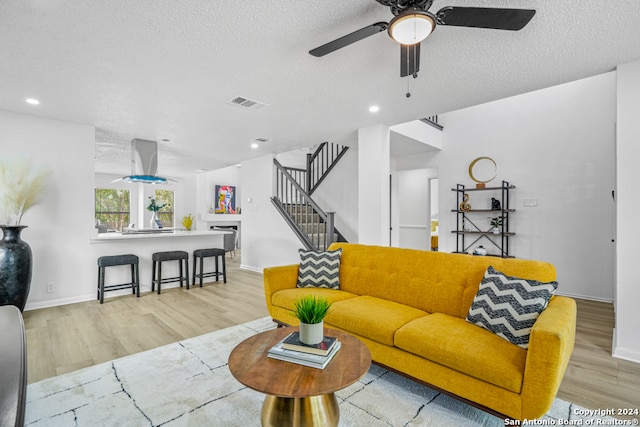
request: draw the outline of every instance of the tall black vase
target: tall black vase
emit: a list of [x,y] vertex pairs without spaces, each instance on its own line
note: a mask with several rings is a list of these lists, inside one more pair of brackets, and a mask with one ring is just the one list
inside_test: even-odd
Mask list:
[[20,235],[22,231],[27,226],[14,226],[0,225],[3,233],[3,237],[0,241],[0,305],[15,305],[23,312],[29,292],[32,273],[32,253],[29,245],[21,239]]

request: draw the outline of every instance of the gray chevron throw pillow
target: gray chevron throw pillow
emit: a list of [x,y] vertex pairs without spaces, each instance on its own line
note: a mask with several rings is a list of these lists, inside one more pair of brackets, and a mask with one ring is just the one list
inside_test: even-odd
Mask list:
[[493,332],[499,336],[527,350],[532,328],[540,313],[546,308],[558,285],[555,281],[546,283],[537,281],[508,276],[496,270],[491,265],[486,272],[466,318],[467,321]]
[[317,287],[335,289],[339,289],[339,271],[342,248],[334,251],[328,251],[324,252],[299,249],[299,253],[301,261],[299,266],[298,275],[297,287]]

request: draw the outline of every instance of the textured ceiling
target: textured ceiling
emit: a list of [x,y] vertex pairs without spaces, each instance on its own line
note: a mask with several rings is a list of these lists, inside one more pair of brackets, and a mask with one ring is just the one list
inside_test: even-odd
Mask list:
[[[610,71],[618,64],[640,59],[640,1],[543,0],[434,0],[433,12],[447,5],[532,8],[538,11],[527,27],[517,32],[439,26],[422,45],[421,71],[417,79],[399,77],[399,47],[383,32],[319,59],[308,54],[308,50],[377,21],[389,21],[391,13],[373,0],[276,1],[146,0],[3,0],[0,5],[0,109],[96,126],[96,171],[123,174],[129,173],[129,141],[136,137],[160,142],[159,174],[181,177],[199,168],[214,169],[260,155],[313,145],[326,140],[352,144],[358,128],[381,122],[392,125]],[[226,104],[237,95],[270,104],[258,113]],[[272,139],[254,151],[249,144],[257,137]],[[27,96],[41,100],[39,107],[25,104]],[[375,115],[367,111],[371,103],[381,107]],[[409,86],[411,97],[404,96]]]

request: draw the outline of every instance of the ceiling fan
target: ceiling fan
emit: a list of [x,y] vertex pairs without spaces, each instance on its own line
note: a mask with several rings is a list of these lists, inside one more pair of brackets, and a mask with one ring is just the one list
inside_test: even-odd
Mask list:
[[428,12],[434,0],[375,0],[380,4],[390,7],[391,11],[394,16],[389,22],[378,22],[339,38],[309,51],[312,56],[320,57],[387,29],[389,37],[401,44],[401,77],[412,75],[416,77],[419,70],[420,56],[420,42],[430,35],[437,25],[455,26],[517,31],[525,27],[535,14],[535,10],[527,9],[518,9],[446,6],[435,13]]

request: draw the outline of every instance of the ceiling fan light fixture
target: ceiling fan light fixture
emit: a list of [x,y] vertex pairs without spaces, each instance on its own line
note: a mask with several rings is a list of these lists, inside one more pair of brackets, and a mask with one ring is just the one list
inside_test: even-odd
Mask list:
[[411,45],[419,43],[428,37],[434,29],[436,24],[435,18],[430,12],[414,9],[410,9],[394,17],[389,23],[388,32],[391,38],[397,42],[404,45]]

